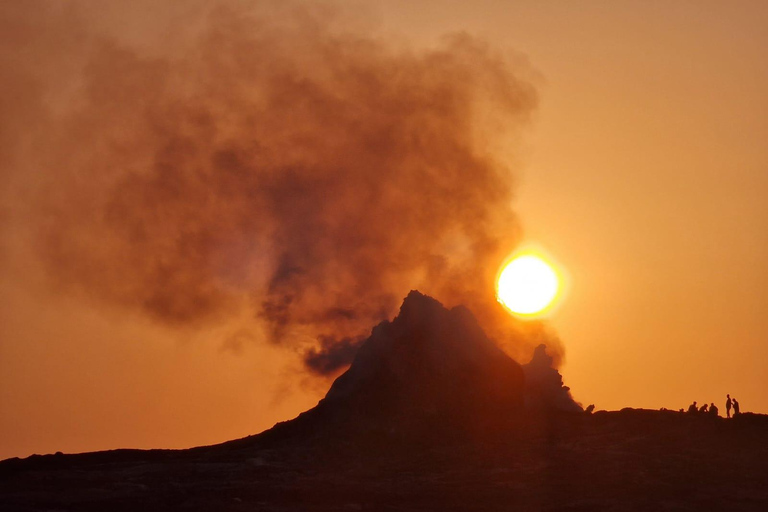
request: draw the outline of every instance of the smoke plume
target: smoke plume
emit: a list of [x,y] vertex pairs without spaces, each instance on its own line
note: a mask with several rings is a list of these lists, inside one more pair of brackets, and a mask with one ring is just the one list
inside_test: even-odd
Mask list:
[[[521,329],[494,301],[494,281],[499,264],[518,242],[519,228],[512,207],[516,143],[535,106],[537,97],[523,70],[478,39],[462,34],[447,36],[434,48],[418,50],[368,34],[346,15],[303,3],[222,2],[171,7],[140,3],[40,2],[5,2],[0,9],[0,110],[0,164],[3,168],[0,229],[25,229],[54,289],[179,329],[235,322],[255,337],[302,351],[309,369],[326,374],[348,363],[356,346],[375,323],[392,315],[409,289],[417,288],[449,305],[467,304],[492,337],[504,338]],[[522,347],[527,358],[532,345]]]

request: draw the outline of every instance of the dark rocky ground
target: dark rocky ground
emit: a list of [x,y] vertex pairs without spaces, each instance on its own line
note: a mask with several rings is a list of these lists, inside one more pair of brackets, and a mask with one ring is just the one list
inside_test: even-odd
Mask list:
[[24,511],[97,511],[178,510],[201,511],[472,510],[620,511],[627,510],[768,510],[768,416],[744,414],[733,420],[695,416],[675,412],[625,409],[621,411],[530,417],[510,430],[484,438],[479,433],[445,431],[411,437],[375,429],[342,431],[312,430],[311,422],[290,422],[262,434],[216,446],[176,451],[121,450],[73,455],[47,455],[0,462],[0,509]]

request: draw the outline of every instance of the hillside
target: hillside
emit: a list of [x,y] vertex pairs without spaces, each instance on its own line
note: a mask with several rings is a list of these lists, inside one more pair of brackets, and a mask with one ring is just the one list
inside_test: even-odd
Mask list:
[[0,510],[33,511],[56,510],[101,511],[170,510],[207,511],[454,510],[622,511],[627,510],[767,510],[768,502],[768,415],[742,414],[732,420],[706,415],[631,409],[587,414],[574,402],[543,346],[537,347],[531,362],[521,366],[495,347],[466,308],[447,309],[430,297],[411,291],[395,320],[380,323],[361,347],[349,370],[337,379],[323,400],[314,408],[261,434],[212,446],[181,450],[120,450],[71,455],[58,454],[0,461]]

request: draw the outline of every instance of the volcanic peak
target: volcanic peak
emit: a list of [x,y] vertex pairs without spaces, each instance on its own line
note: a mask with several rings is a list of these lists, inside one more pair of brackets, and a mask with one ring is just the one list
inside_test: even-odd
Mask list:
[[412,290],[405,299],[396,318],[382,322],[374,328],[371,335],[360,347],[351,367],[335,381],[325,397],[318,405],[318,409],[361,413],[385,421],[400,421],[407,417],[424,416],[462,422],[487,422],[489,415],[502,417],[520,410],[524,401],[524,376],[521,367],[487,337],[470,311],[461,305],[448,310],[438,300]]

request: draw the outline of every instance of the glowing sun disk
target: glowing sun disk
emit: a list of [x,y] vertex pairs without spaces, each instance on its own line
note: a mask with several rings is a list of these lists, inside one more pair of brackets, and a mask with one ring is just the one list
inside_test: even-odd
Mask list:
[[498,277],[497,286],[497,300],[513,313],[520,315],[535,315],[544,311],[552,302],[557,294],[559,286],[559,279],[552,267],[540,258],[532,255],[524,255],[511,260],[504,268]]

